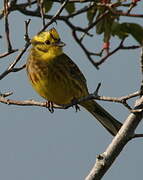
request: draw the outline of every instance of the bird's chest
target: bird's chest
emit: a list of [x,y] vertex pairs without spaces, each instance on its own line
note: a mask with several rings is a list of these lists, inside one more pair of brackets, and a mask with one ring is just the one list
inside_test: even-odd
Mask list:
[[71,102],[75,95],[73,94],[76,94],[75,89],[72,84],[73,84],[73,79],[72,81],[69,75],[63,67],[57,64],[49,64],[51,65],[44,64],[46,65],[38,64],[38,63],[34,65],[37,70],[34,72],[33,70],[33,76],[32,76],[34,79],[32,81],[33,86],[36,91],[43,97],[48,100],[53,102],[57,104],[66,104]]

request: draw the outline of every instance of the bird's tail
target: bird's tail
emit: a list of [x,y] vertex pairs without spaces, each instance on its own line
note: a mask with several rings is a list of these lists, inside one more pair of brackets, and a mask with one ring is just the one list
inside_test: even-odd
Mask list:
[[114,136],[115,136],[121,127],[122,125],[123,124],[118,121],[111,115],[98,104],[93,100],[88,100],[90,101],[82,102],[80,105],[82,106],[92,114],[106,129]]

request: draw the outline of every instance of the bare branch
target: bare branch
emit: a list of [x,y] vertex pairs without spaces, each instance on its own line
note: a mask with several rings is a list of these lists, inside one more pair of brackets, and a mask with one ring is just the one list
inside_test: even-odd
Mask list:
[[[6,96],[5,97],[2,93],[2,95],[0,95],[0,102],[4,104],[11,105],[27,106],[36,106],[49,108],[47,106],[47,102],[40,102],[33,100],[27,100],[19,101],[21,100],[16,100],[5,98]],[[55,105],[54,104],[54,108],[63,109],[61,106]]]
[[[85,180],[98,180],[102,178],[106,172],[110,167],[128,142],[129,140],[136,136],[134,133],[135,130],[139,124],[142,118],[143,114],[142,112],[138,113],[131,113],[128,117],[119,131],[115,137],[105,151],[105,152],[97,156],[95,165],[94,166],[87,177],[86,176]],[[143,97],[141,100],[141,105],[143,102]]]
[[140,90],[142,93],[141,95],[143,95],[143,47],[142,46],[141,51],[140,61],[141,71],[141,76],[142,74],[141,83]]
[[10,40],[9,24],[8,21],[9,7],[8,5],[9,1],[8,0],[4,0],[4,10],[5,24],[5,29],[7,44],[8,48],[8,52],[11,52],[12,50],[12,46]]
[[44,5],[44,1],[42,0],[37,0],[38,5],[40,9],[41,19],[42,17],[43,29],[45,26],[45,18]]
[[76,33],[76,30],[73,30],[73,36],[76,41],[84,51],[89,60],[93,65],[95,67],[98,69],[98,67],[94,61],[91,57],[90,52],[88,52],[88,51],[82,43],[80,39],[78,37]]
[[0,97],[7,97],[13,94],[13,92],[7,92],[3,94],[0,93]]
[[[23,55],[26,51],[30,44],[28,43],[26,43],[24,48],[23,48],[21,52],[17,57],[9,66],[1,75],[0,73],[0,81],[2,79],[8,74],[12,72],[16,72],[19,70],[16,71],[14,68],[15,66],[19,61]],[[20,68],[16,68],[20,70],[24,68],[25,65]]]
[[67,4],[69,0],[65,0],[62,4],[58,11],[56,13],[50,20],[43,28],[40,32],[44,31],[47,27],[55,21],[56,21],[56,20],[59,16]]
[[98,66],[105,62],[109,57],[117,52],[117,51],[122,50],[129,50],[141,48],[142,47],[138,45],[136,46],[132,45],[134,46],[124,46],[123,44],[125,40],[124,38],[123,40],[121,40],[120,44],[117,46],[119,47],[117,47],[113,50],[107,54],[107,55],[102,58],[97,62],[95,62],[96,66]]
[[[16,72],[21,70],[25,68],[25,65],[21,66],[23,67],[18,68],[14,68],[15,66],[19,61],[30,45],[31,43],[30,44],[30,39],[28,33],[28,27],[30,22],[30,18],[28,21],[25,21],[25,36],[24,36],[26,41],[27,41],[24,48],[23,48],[21,52],[13,62],[14,63],[11,63],[7,69],[0,75],[0,80],[2,79],[8,74],[12,72]],[[55,15],[56,16],[53,16],[49,23],[47,23],[44,27],[40,32],[41,32],[47,28],[51,23],[53,23],[60,14],[64,8],[65,6],[68,2],[68,0],[66,0],[61,6],[61,8],[59,9]],[[3,57],[7,55],[8,54],[4,54]]]
[[[95,56],[99,54],[91,52],[84,46],[85,45],[81,42],[81,38],[78,37],[76,33],[76,31],[82,32],[86,34],[86,35],[90,35],[88,31],[94,27],[95,27],[96,24],[103,19],[103,17],[112,12],[115,16],[116,15],[120,14],[120,16],[130,16],[143,17],[143,15],[137,14],[130,14],[128,8],[127,12],[124,12],[116,10],[115,7],[128,7],[133,4],[131,3],[127,4],[129,5],[120,2],[110,3],[101,3],[93,1],[89,1],[71,0],[67,0],[65,1],[64,1],[60,8],[54,16],[52,15],[50,15],[44,14],[42,5],[42,1],[39,1],[40,3],[40,7],[33,11],[28,10],[27,7],[28,7],[36,3],[37,1],[32,1],[25,3],[16,4],[16,2],[13,6],[12,3],[9,5],[9,11],[13,11],[17,10],[26,15],[41,17],[42,15],[43,20],[43,24],[44,26],[40,32],[44,30],[51,24],[57,20],[59,20],[63,21],[72,29],[74,38],[79,45],[85,53],[89,61],[97,68],[99,68],[99,64],[100,66],[105,60],[116,52],[120,49],[127,49],[131,48],[132,49],[139,48],[139,46],[125,47],[119,47],[111,52],[110,52],[98,62],[95,61],[92,56]],[[91,8],[95,6],[96,7],[102,7],[107,9],[104,13],[100,14],[102,15],[92,23],[86,27],[84,28],[79,27],[81,26],[76,26],[68,20],[71,18],[84,13],[88,11]],[[89,4],[82,8],[69,15],[63,15],[65,16],[60,15],[63,10],[65,6],[68,2],[73,3],[77,3],[90,2]],[[45,23],[45,19],[50,19],[50,20],[46,25]],[[61,3],[61,1],[57,1],[59,0],[53,2]]]
[[133,139],[134,138],[138,138],[143,137],[143,134],[136,134],[131,138]]
[[9,52],[7,52],[0,54],[0,58],[3,58],[9,55],[18,51],[18,49],[14,49],[16,50],[12,50]]
[[5,27],[5,31],[7,46],[7,52],[0,54],[0,58],[6,57],[7,56],[19,50],[17,49],[13,49],[12,46],[10,39],[10,35],[9,24],[8,20],[9,10],[9,0],[4,0],[4,8],[3,12],[4,16]]
[[15,68],[12,69],[11,72],[16,72],[20,71],[26,67],[26,64],[22,65],[21,67]]
[[[132,93],[126,96],[118,97],[120,98],[115,97],[99,96],[98,93],[99,89],[101,84],[99,83],[96,90],[93,94],[89,94],[88,96],[80,98],[75,101],[68,104],[60,105],[53,104],[53,108],[64,109],[68,109],[68,108],[81,103],[85,101],[91,100],[95,99],[93,100],[98,100],[112,102],[123,104],[126,107],[132,112],[135,112],[133,111],[136,110],[136,113],[138,109],[135,109],[133,110],[127,103],[126,101],[130,99],[135,97],[140,96],[140,94],[141,92],[139,91]],[[7,104],[9,103],[15,105],[22,105],[24,104],[25,106],[32,105],[41,106],[41,102],[38,102],[34,100],[18,101],[10,99],[1,99],[0,102],[8,102]],[[24,64],[22,67],[18,68],[13,68],[11,72],[16,72],[26,67],[25,66]],[[45,103],[44,106],[42,101],[42,107],[47,107],[47,106]],[[4,97],[3,95],[2,98]]]
[[31,21],[31,19],[29,19],[25,21],[25,33],[24,38],[27,43],[30,43],[30,40],[28,31],[29,25]]

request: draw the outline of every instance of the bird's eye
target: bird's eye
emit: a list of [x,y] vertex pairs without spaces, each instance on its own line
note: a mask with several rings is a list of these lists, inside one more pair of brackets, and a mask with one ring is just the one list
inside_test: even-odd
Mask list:
[[47,40],[44,42],[48,45],[51,43],[49,42],[51,41]]

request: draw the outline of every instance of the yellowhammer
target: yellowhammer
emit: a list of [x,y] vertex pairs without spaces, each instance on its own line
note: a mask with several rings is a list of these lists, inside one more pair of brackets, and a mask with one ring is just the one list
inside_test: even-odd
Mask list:
[[[63,52],[62,48],[65,44],[61,41],[58,33],[55,28],[53,28],[46,32],[42,32],[32,38],[31,42],[33,47],[31,48],[26,67],[29,80],[34,88],[39,94],[41,96],[47,100],[56,104],[61,105],[71,103],[72,99],[76,99],[89,95],[88,91],[85,77],[75,63],[65,54]],[[116,135],[122,124],[114,118],[98,104],[93,100],[88,100],[79,104],[86,109],[106,128],[112,135]]]

